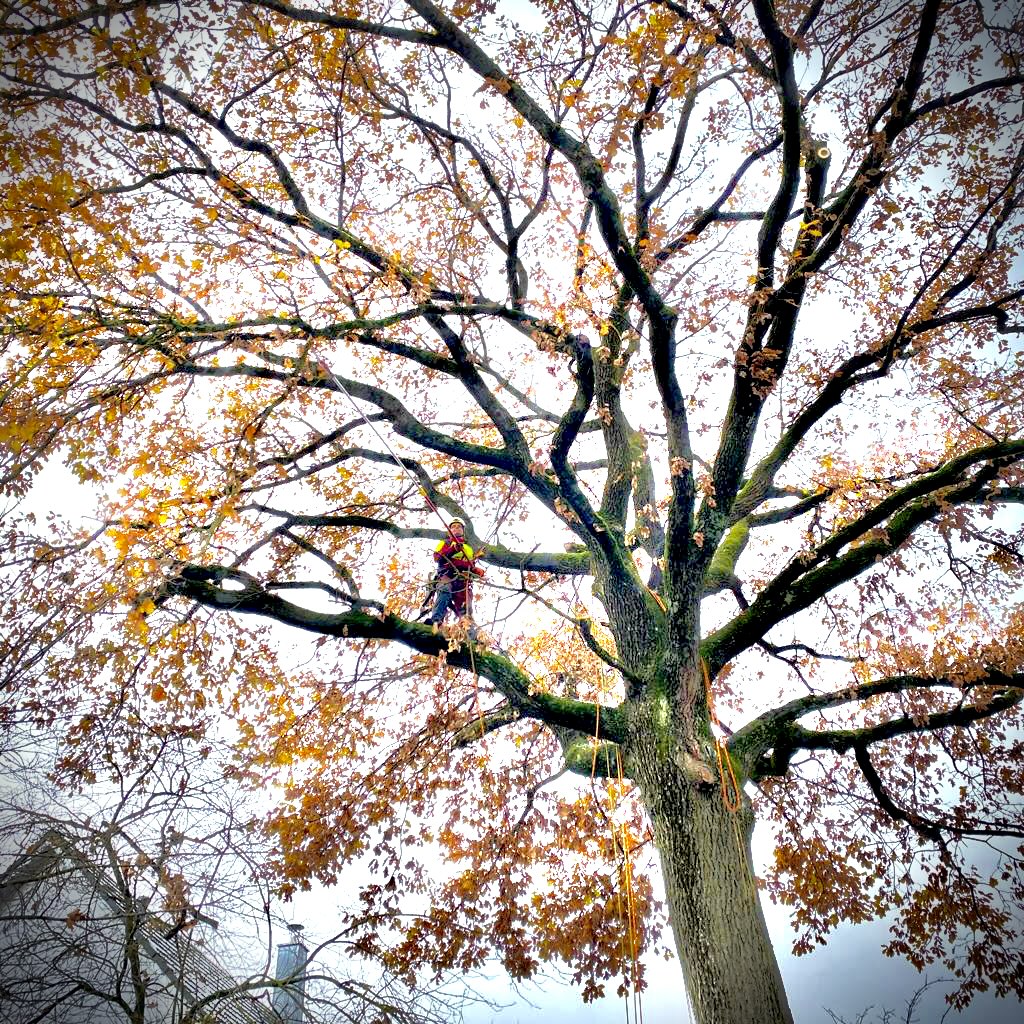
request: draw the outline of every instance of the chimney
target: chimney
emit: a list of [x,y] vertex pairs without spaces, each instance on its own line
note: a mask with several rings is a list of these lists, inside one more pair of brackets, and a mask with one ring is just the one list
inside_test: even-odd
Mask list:
[[288,928],[291,935],[291,942],[278,945],[278,950],[275,980],[287,983],[281,987],[275,988],[272,1001],[273,1010],[284,1024],[302,1024],[305,980],[304,971],[307,960],[308,950],[301,940],[302,924],[289,924]]

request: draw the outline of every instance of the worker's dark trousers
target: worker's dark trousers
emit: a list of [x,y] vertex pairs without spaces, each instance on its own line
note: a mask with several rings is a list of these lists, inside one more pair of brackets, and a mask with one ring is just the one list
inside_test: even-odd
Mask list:
[[[435,593],[433,606],[429,615],[425,621],[430,625],[439,625],[445,617],[449,609],[453,610],[456,616],[460,618],[466,615],[466,592],[453,580],[449,578],[441,578],[436,581],[434,589]],[[476,626],[470,622],[467,632],[470,638],[475,640],[478,632]]]
[[426,620],[427,624],[437,625],[443,620],[448,610],[453,605],[453,580],[449,578],[441,578],[436,581],[434,589],[434,603],[430,613]]

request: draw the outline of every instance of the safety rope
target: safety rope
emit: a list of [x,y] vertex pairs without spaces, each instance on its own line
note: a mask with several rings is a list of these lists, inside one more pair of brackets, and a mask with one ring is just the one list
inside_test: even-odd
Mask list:
[[[624,821],[620,823],[618,837],[616,833],[614,817],[616,808],[615,798],[609,792],[609,812],[607,816],[613,854],[617,847],[621,847],[623,854],[622,882],[615,890],[617,920],[626,920],[630,961],[632,973],[627,979],[632,994],[636,1024],[643,1024],[642,999],[638,988],[637,917],[636,903],[633,890],[632,854]],[[600,740],[600,702],[595,700],[595,730],[591,771],[591,787],[593,793],[595,780],[597,758]],[[620,750],[616,748],[617,779],[620,793],[625,787]],[[612,779],[609,747],[605,747],[605,769],[607,778]],[[629,1024],[629,995],[625,1003],[626,1021]],[[624,888],[626,896],[626,907],[624,915],[622,894]]]
[[320,372],[331,380],[335,385],[346,397],[354,410],[371,430],[412,484],[420,490],[429,508],[439,519],[447,532],[449,528],[442,515],[422,484],[403,460],[395,451],[369,418],[363,409],[358,405],[345,385],[327,366],[323,361],[317,361],[315,365]]
[[[612,856],[617,860],[616,854],[620,844],[616,834],[614,818],[615,806],[615,797],[609,792],[609,808],[606,817],[609,829]],[[631,920],[627,912],[623,914],[623,905],[622,894],[623,886],[621,882],[615,886],[615,896],[616,918],[619,922],[626,920],[627,929],[631,928]],[[612,774],[609,749],[605,747],[605,770],[606,778],[611,779]],[[624,1004],[626,1024],[630,1022],[630,1005],[628,995],[626,995]],[[624,979],[628,990],[630,981],[635,980],[635,966],[633,980],[624,971]],[[630,942],[631,950],[634,944]],[[622,949],[624,959],[625,950]]]
[[[740,810],[742,803],[741,793],[729,755],[718,734],[713,733],[723,803],[732,814]],[[720,729],[721,724],[714,709],[709,671],[706,660],[702,656],[701,661],[708,711],[711,722]]]
[[[631,850],[624,820],[620,824],[620,833],[623,852],[623,868],[625,884],[630,952],[632,971],[632,993],[634,1005],[634,1017],[638,1024],[643,1024],[642,1002],[638,984],[638,966],[637,935],[638,929],[636,903],[633,887]],[[617,747],[616,752],[617,773],[620,790],[624,790],[624,783],[621,754]]]
[[[634,1005],[634,1014],[638,1024],[643,1024],[642,1001],[638,987],[637,922],[636,904],[633,891],[631,850],[624,821],[620,825],[620,840],[623,853],[623,875],[626,894],[626,913],[632,974],[631,983]],[[354,400],[344,383],[322,362],[317,362],[317,368],[335,384],[414,486],[420,490],[428,506],[441,522],[447,534],[451,530],[422,484]],[[479,697],[478,675],[475,663],[472,638],[468,638],[470,661],[473,674],[476,709],[478,713],[482,739],[485,734],[485,724]],[[593,781],[596,765],[600,716],[599,703],[595,701],[595,743],[591,775]],[[620,752],[616,750],[617,773],[620,791],[625,788]],[[666,611],[664,603],[658,595],[649,590],[662,611]],[[618,909],[621,920],[621,890],[617,889]],[[614,821],[608,818],[612,831],[613,849],[615,844]],[[627,1000],[626,1011],[628,1024],[629,1005]],[[721,754],[719,750],[719,765],[721,771]],[[471,614],[471,602],[466,609]],[[708,671],[705,664],[705,679]],[[610,775],[610,762],[607,766]]]
[[[740,861],[746,868],[748,860],[748,850],[741,834],[738,812],[742,805],[742,794],[732,764],[725,746],[716,733],[715,738],[716,752],[723,803],[730,814],[732,829]],[[720,723],[714,710],[712,697],[709,671],[706,661],[701,657],[702,668],[710,719],[715,725],[720,727]],[[749,872],[743,870],[744,877],[749,879],[750,896],[755,904],[759,901],[756,876],[751,863]],[[728,787],[726,781],[726,766],[728,770]]]
[[[315,365],[320,372],[331,380],[370,429],[411,483],[418,488],[430,510],[435,514],[444,528],[446,535],[451,535],[451,525],[446,523],[443,516],[423,485],[400,456],[395,451],[362,409],[356,402],[344,383],[327,366],[323,361],[317,361]],[[479,674],[475,663],[473,638],[467,636],[471,669],[473,675],[475,708],[479,720],[481,739],[486,735],[485,722],[479,692]],[[467,572],[468,599],[466,607],[467,617],[472,622],[472,591]]]

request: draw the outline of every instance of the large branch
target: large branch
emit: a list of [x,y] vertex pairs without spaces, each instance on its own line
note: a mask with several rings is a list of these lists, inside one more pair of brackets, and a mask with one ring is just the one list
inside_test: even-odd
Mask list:
[[408,4],[435,30],[441,43],[498,92],[538,133],[545,141],[570,161],[580,180],[589,201],[594,204],[603,238],[617,267],[641,299],[650,316],[661,317],[667,308],[653,286],[632,246],[615,192],[607,182],[601,163],[590,151],[586,143],[574,137],[548,115],[520,84],[513,79],[454,21],[428,0],[407,0]]
[[[292,205],[294,212],[280,208],[258,197],[223,173],[215,161],[184,129],[167,124],[162,113],[159,121],[132,123],[118,116],[98,102],[69,90],[26,84],[25,97],[55,99],[78,105],[118,128],[133,134],[157,134],[178,140],[196,157],[208,178],[241,207],[288,227],[308,230],[327,241],[343,243],[352,253],[379,272],[392,271],[411,290],[420,280],[420,275],[408,268],[395,265],[394,261],[361,238],[315,214],[292,172],[278,151],[262,139],[246,137],[232,128],[224,116],[219,116],[170,83],[147,77],[147,84],[155,94],[176,104],[179,108],[219,134],[231,147],[241,152],[257,154],[267,161]],[[440,288],[429,288],[428,293],[436,300],[457,301],[464,297]],[[415,41],[426,42],[434,38],[421,32]],[[183,168],[181,173],[196,174],[195,168]]]
[[965,704],[949,710],[926,715],[904,715],[873,726],[856,729],[836,729],[814,730],[793,723],[782,740],[784,750],[791,745],[794,749],[815,750],[830,750],[841,753],[860,745],[869,745],[900,736],[937,731],[944,728],[965,726],[1001,713],[1020,704],[1024,699],[1024,678],[1005,690],[976,704]]
[[[822,207],[828,156],[808,147],[805,211],[786,279],[773,291],[775,252],[795,194],[800,150],[800,102],[792,76],[792,45],[778,27],[768,0],[756,7],[761,27],[770,43],[783,106],[783,181],[760,227],[755,296],[751,304],[745,334],[736,356],[735,381],[713,476],[715,491],[698,513],[698,529],[716,545],[723,529],[757,504],[748,504],[734,517],[731,509],[747,460],[763,403],[786,367],[809,276],[822,268],[881,183],[881,168],[894,143],[910,124],[910,107],[920,87],[935,28],[939,0],[928,0],[921,13],[914,50],[904,77],[883,110],[890,109],[890,115],[851,186],[825,211]],[[772,455],[759,466],[748,485],[748,498],[758,496],[757,488],[769,485],[777,468],[813,422],[833,405],[854,379],[855,366],[849,365],[825,387],[826,392],[799,421],[799,430],[789,430]],[[827,232],[822,229],[827,221],[833,224]]]
[[628,345],[624,345],[623,337],[629,329],[628,313],[633,294],[627,285],[619,289],[600,346],[595,350],[593,359],[595,396],[607,457],[607,472],[600,506],[602,518],[618,527],[624,526],[634,475],[631,437],[635,436],[622,407],[621,398],[621,386],[631,352]]
[[[703,501],[697,516],[697,527],[713,547],[729,524],[742,516],[735,513],[734,505],[748,461],[763,404],[787,366],[807,285],[807,275],[791,272],[777,290],[763,298],[755,297],[750,305],[747,328],[737,354],[733,389],[712,471],[713,493]],[[812,243],[816,224],[820,222],[820,206],[825,188],[828,158],[809,151],[806,155],[804,217],[794,248],[794,256],[799,257]]]
[[[281,518],[285,528],[296,527],[335,529],[362,529],[388,534],[396,539],[419,540],[444,540],[448,535],[440,528],[422,527],[402,527],[392,521],[365,515],[322,513],[297,513],[260,504],[245,507]],[[556,552],[516,551],[499,544],[491,543],[486,545],[473,545],[482,548],[481,561],[499,567],[531,572],[541,572],[562,575],[586,575],[592,572],[591,557],[587,551]],[[470,532],[468,539],[474,542],[475,536]]]
[[[217,168],[213,160],[203,151],[202,157],[212,179],[239,204],[266,217],[295,228],[305,228],[327,241],[345,243],[351,252],[380,272],[390,271],[396,274],[410,291],[417,283],[421,276],[408,268],[400,266],[359,237],[315,214],[294,175],[279,152],[265,140],[244,136],[230,126],[224,116],[218,116],[187,94],[166,82],[152,81],[151,85],[154,91],[176,103],[179,107],[216,132],[235,149],[242,152],[258,154],[269,164],[292,205],[294,213],[283,211],[258,198],[235,182]],[[436,298],[454,300],[460,296],[440,289],[431,289],[430,294]]]
[[488,679],[508,700],[521,717],[535,719],[555,728],[563,728],[619,743],[624,737],[624,720],[618,708],[601,708],[599,722],[595,705],[539,691],[535,681],[515,665],[507,656],[469,641],[450,651],[448,637],[427,625],[411,622],[391,613],[374,615],[357,609],[340,613],[315,611],[279,597],[250,574],[222,566],[185,565],[164,587],[157,604],[178,596],[212,609],[258,616],[310,632],[342,639],[370,639],[394,642],[431,657],[444,657],[448,664]]
[[[508,292],[514,308],[521,309],[525,302],[528,280],[526,267],[519,256],[518,247],[522,237],[543,210],[550,192],[550,169],[554,150],[549,146],[542,164],[542,180],[539,195],[517,224],[514,219],[510,196],[502,187],[497,174],[481,147],[467,136],[453,130],[449,111],[449,124],[443,126],[414,112],[407,104],[399,106],[374,93],[382,107],[420,129],[455,196],[463,207],[483,229],[491,240],[505,254],[505,273]],[[480,204],[467,193],[456,165],[455,151],[460,146],[466,150],[499,208],[504,238],[488,220]],[[450,165],[442,156],[445,149],[449,152]],[[441,146],[435,137],[439,137],[447,145]]]
[[1014,289],[994,301],[926,318],[911,324],[904,323],[882,342],[848,357],[834,370],[821,390],[793,419],[775,445],[754,467],[736,497],[731,518],[734,522],[758,507],[769,493],[777,474],[798,446],[827,415],[839,406],[848,392],[886,376],[892,368],[916,354],[921,340],[930,332],[947,326],[990,320],[1001,333],[1009,330],[1009,314],[1006,308],[1024,297],[1024,289]]
[[[303,381],[308,386],[322,388],[344,394],[376,405],[391,424],[396,433],[424,447],[450,455],[465,461],[501,469],[517,477],[527,476],[518,460],[504,448],[495,448],[457,440],[426,425],[411,413],[397,397],[381,388],[344,377],[329,371],[316,378]],[[180,360],[174,370],[190,376],[220,378],[237,376],[283,382],[293,380],[295,374],[242,363],[234,366],[205,366]]]
[[[775,289],[775,266],[782,234],[797,195],[803,144],[803,114],[795,76],[793,44],[777,21],[771,0],[755,0],[754,11],[771,53],[771,77],[779,97],[781,112],[781,179],[759,228],[753,295],[748,306],[746,327],[735,357],[733,386],[711,477],[711,489],[697,513],[694,535],[701,542],[687,547],[685,579],[691,594],[699,595],[698,580],[702,580],[724,533],[732,521],[732,505],[746,468],[763,404],[786,367],[807,282],[805,273],[789,273],[780,287]],[[794,255],[798,260],[809,248],[825,186],[828,159],[807,152],[805,214]],[[685,542],[679,522],[669,533],[669,544]],[[695,617],[691,608],[681,614],[685,620]]]
[[421,45],[437,45],[439,41],[436,35],[418,30],[399,27],[335,14],[321,10],[310,9],[277,0],[245,0],[248,6],[263,8],[277,13],[297,22],[318,25],[347,32],[352,32]]
[[1021,828],[993,822],[969,826],[960,821],[952,820],[945,816],[941,818],[927,818],[918,811],[903,809],[889,794],[871,759],[867,743],[859,743],[854,746],[856,761],[878,805],[895,821],[905,822],[921,835],[942,844],[944,833],[958,837],[1024,838],[1024,832]]
[[[873,742],[886,736],[871,731],[882,726],[859,730],[808,730],[798,725],[798,718],[846,705],[864,704],[884,695],[904,693],[915,690],[948,689],[964,695],[976,689],[993,688],[1024,691],[1024,673],[1009,674],[991,669],[987,674],[966,684],[945,677],[904,674],[886,677],[867,683],[857,684],[827,693],[811,694],[792,700],[759,716],[733,733],[727,744],[731,754],[739,759],[749,772],[758,777],[784,774],[796,749],[832,748],[831,741],[848,743],[842,750],[849,749],[855,741]],[[896,720],[903,727],[911,720],[902,717]],[[800,740],[811,737],[811,747]]]
[[6,15],[0,25],[0,37],[26,38],[54,34],[69,28],[96,21],[104,16],[109,17],[128,13],[142,6],[152,9],[160,7],[178,7],[177,0],[120,0],[120,2],[107,4],[103,3],[93,4],[71,15],[54,19],[47,22],[33,23],[23,13],[15,11],[12,5],[8,5],[11,14],[26,18],[27,23],[24,25],[8,22]]
[[492,87],[528,122],[547,144],[564,156],[574,168],[588,201],[596,211],[599,229],[611,259],[627,284],[638,297],[651,323],[652,350],[657,378],[671,423],[671,432],[678,436],[675,455],[689,459],[689,447],[685,435],[685,410],[683,396],[676,379],[674,331],[677,315],[656,289],[632,242],[615,192],[608,182],[601,164],[584,141],[577,139],[555,120],[456,23],[428,0],[407,0],[410,6],[435,30],[445,46]]
[[501,436],[507,450],[521,468],[530,463],[529,447],[517,423],[484,382],[465,347],[462,337],[450,328],[441,316],[428,315],[424,318],[442,340],[448,348],[458,369],[458,375],[465,389],[494,424]]
[[691,223],[679,236],[668,243],[657,253],[657,262],[663,263],[688,246],[702,234],[709,225],[718,221],[763,220],[766,215],[765,211],[742,212],[724,209],[727,202],[736,190],[747,171],[757,162],[770,154],[782,144],[783,137],[780,132],[773,139],[745,157],[715,200],[707,207],[698,212]]
[[774,278],[774,266],[780,237],[796,196],[798,186],[801,142],[800,134],[801,120],[800,99],[795,77],[793,44],[777,22],[772,0],[754,0],[754,8],[759,25],[770,48],[773,70],[772,79],[779,96],[781,107],[782,149],[781,181],[760,228],[758,239],[756,288],[769,287]]
[[[995,444],[970,451],[894,492],[853,522],[837,530],[815,550],[796,557],[766,585],[751,606],[706,639],[702,646],[713,673],[742,651],[762,638],[778,623],[815,603],[835,588],[852,579],[879,560],[893,553],[922,525],[936,518],[946,507],[975,501],[988,491],[1002,469],[1024,458],[1024,440]],[[966,475],[980,465],[972,477]]]
[[831,225],[812,254],[802,262],[801,271],[809,273],[819,270],[838,249],[870,198],[881,186],[884,180],[884,165],[896,140],[912,122],[912,107],[924,79],[924,69],[933,41],[942,0],[926,0],[921,11],[914,48],[905,73],[879,107],[875,123],[888,111],[889,116],[883,128],[872,135],[872,145],[853,175],[850,184],[827,209],[826,216]]
[[1024,85],[1024,74],[1016,73],[975,83],[970,86],[956,92],[938,96],[923,103],[908,115],[908,123],[913,123],[937,110],[956,106],[971,98],[1005,88]]

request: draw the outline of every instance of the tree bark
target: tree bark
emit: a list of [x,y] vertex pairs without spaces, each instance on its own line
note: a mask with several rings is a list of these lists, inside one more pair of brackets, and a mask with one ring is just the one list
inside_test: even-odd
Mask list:
[[[694,781],[692,764],[687,770],[650,752],[632,759],[632,771],[643,792],[661,862],[673,932],[695,1021],[699,1024],[789,1024],[793,1022],[781,976],[760,903],[750,851],[753,816],[746,797],[739,811],[729,811],[717,782]],[[708,773],[718,770],[713,762]]]

